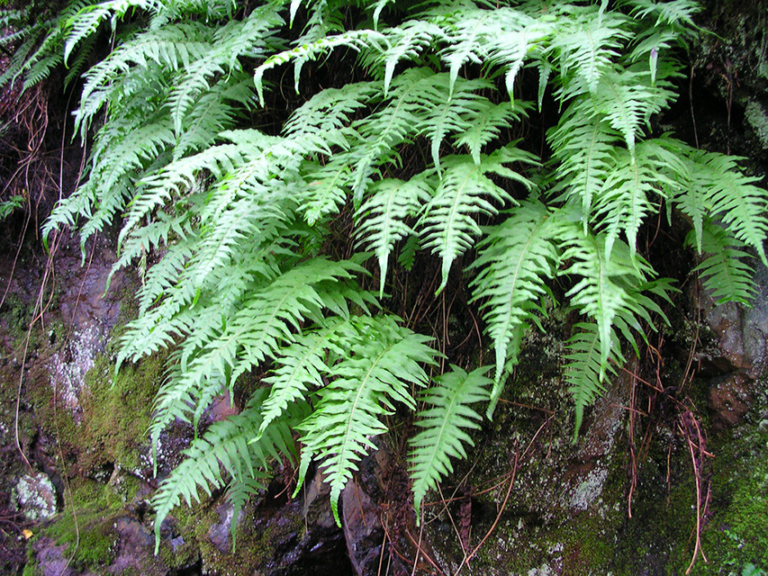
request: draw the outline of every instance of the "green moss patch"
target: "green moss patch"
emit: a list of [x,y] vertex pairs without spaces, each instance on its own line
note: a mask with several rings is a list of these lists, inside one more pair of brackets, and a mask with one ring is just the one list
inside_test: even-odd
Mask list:
[[102,572],[116,557],[118,550],[118,534],[115,528],[115,521],[123,513],[124,499],[111,488],[92,481],[81,480],[72,487],[72,500],[67,500],[64,512],[57,516],[53,523],[44,530],[44,534],[60,545],[67,545],[63,554],[67,557],[72,556],[72,567],[81,570],[87,569],[97,574]]

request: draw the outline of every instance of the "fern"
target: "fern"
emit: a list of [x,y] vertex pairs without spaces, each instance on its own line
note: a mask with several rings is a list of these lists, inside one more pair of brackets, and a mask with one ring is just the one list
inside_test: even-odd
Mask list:
[[567,342],[568,351],[565,356],[569,363],[565,373],[566,381],[569,385],[569,390],[574,397],[575,409],[574,440],[576,439],[583,422],[584,409],[592,404],[603,391],[605,374],[616,374],[615,365],[620,365],[625,361],[615,333],[611,328],[608,334],[607,356],[604,350],[604,337],[602,328],[595,323],[581,323],[573,327],[578,330]]
[[[650,320],[649,312],[660,312],[658,306],[644,294],[643,289],[650,290],[653,286],[645,284],[647,277],[655,274],[648,263],[638,257],[633,257],[631,250],[626,244],[618,241],[608,256],[605,247],[608,238],[602,235],[583,235],[578,226],[566,225],[562,230],[562,239],[566,248],[562,256],[563,260],[572,260],[571,265],[563,272],[580,276],[579,280],[566,294],[572,305],[576,306],[596,323],[599,342],[600,359],[599,381],[603,380],[614,346],[614,326],[620,323],[624,326],[639,328],[639,319]],[[666,299],[666,282],[654,284],[656,294]],[[625,328],[624,335],[629,336]]]
[[518,182],[529,189],[532,185],[528,180],[504,165],[513,162],[536,163],[532,156],[516,148],[512,144],[482,158],[479,165],[466,156],[453,156],[445,159],[445,171],[434,197],[425,207],[425,213],[420,222],[421,232],[425,239],[424,247],[432,249],[442,260],[442,278],[438,293],[446,286],[452,262],[474,244],[474,238],[480,234],[480,228],[473,215],[495,215],[499,210],[489,199],[502,206],[513,201],[508,192],[494,183],[486,174],[493,173]]
[[358,234],[365,238],[362,242],[368,250],[373,250],[379,261],[380,277],[380,298],[383,295],[389,256],[397,242],[412,233],[412,228],[406,224],[407,219],[416,215],[429,198],[431,190],[425,179],[413,178],[408,181],[393,179],[383,179],[373,184],[370,198],[361,206],[360,211],[362,222],[358,228]]
[[481,416],[468,405],[488,400],[487,387],[492,381],[484,376],[489,368],[479,368],[469,374],[458,366],[451,366],[452,370],[440,377],[438,385],[430,389],[423,397],[424,403],[429,407],[419,412],[419,421],[415,424],[424,429],[410,440],[411,452],[410,463],[413,480],[414,505],[417,521],[420,522],[420,509],[422,501],[428,490],[435,488],[440,479],[450,474],[453,470],[450,458],[466,458],[465,445],[473,446],[473,442],[465,429],[479,429]]
[[745,176],[738,170],[734,158],[714,153],[698,153],[693,155],[692,178],[692,185],[704,188],[705,199],[703,203],[711,216],[720,218],[734,237],[753,248],[764,263],[768,262],[763,244],[768,232],[768,219],[765,214],[768,207],[765,190],[754,185],[758,178]]
[[[722,227],[707,220],[703,227],[703,232],[700,245],[703,252],[710,254],[693,270],[701,275],[704,287],[710,291],[717,304],[728,302],[737,302],[749,306],[756,293],[756,289],[753,281],[754,269],[743,261],[749,256],[742,250],[744,244],[728,235]],[[690,232],[685,242],[689,245],[696,245],[695,230]]]
[[[84,73],[74,128],[91,144],[85,182],[58,206],[44,228],[45,236],[63,227],[79,227],[81,243],[121,218],[118,268],[155,262],[140,274],[139,315],[122,334],[118,365],[164,349],[171,350],[167,376],[157,397],[151,435],[156,447],[167,424],[179,418],[198,428],[212,399],[252,373],[262,384],[240,416],[212,426],[192,442],[185,461],[162,486],[154,501],[160,522],[176,504],[231,481],[230,494],[239,511],[267,473],[271,458],[293,454],[290,433],[301,433],[300,481],[317,461],[330,484],[333,513],[339,521],[338,497],[377,437],[387,432],[396,409],[415,410],[415,391],[428,385],[410,456],[416,509],[471,444],[469,432],[481,425],[475,402],[491,416],[531,327],[540,327],[556,284],[577,321],[567,347],[564,378],[574,397],[576,434],[588,407],[608,384],[628,350],[638,354],[645,335],[666,319],[662,310],[675,288],[657,274],[638,237],[664,210],[693,227],[687,243],[704,256],[696,270],[716,300],[747,303],[754,293],[748,252],[765,256],[768,194],[728,156],[693,149],[669,135],[657,136],[657,115],[670,107],[680,66],[675,59],[697,31],[691,0],[608,3],[456,1],[423,3],[278,0],[253,7],[228,1],[78,0],[61,13],[25,26],[33,12],[6,14],[17,30],[3,42],[17,50],[0,81],[39,82],[66,61],[72,81],[110,31],[114,48]],[[417,332],[431,329],[421,312],[433,307],[423,294],[406,322],[381,309],[387,286],[393,309],[408,310],[399,288],[431,266],[440,267],[438,294],[452,289],[451,272],[461,260],[495,358],[493,379],[465,365],[437,375],[436,359],[451,346]],[[550,147],[543,164],[526,133],[538,121]],[[365,260],[372,255],[379,267],[378,296],[367,291]],[[525,116],[536,103],[542,114],[530,121]],[[553,95],[558,110],[548,110],[546,94]],[[288,29],[284,23],[306,22],[303,30]],[[302,94],[288,97],[286,83]],[[293,79],[282,78],[292,63]]]
[[[269,433],[260,435],[258,441],[253,440],[261,424],[260,405],[266,395],[263,389],[256,392],[242,412],[225,420],[212,424],[203,436],[192,443],[190,447],[183,451],[184,459],[163,482],[153,497],[152,504],[155,509],[156,554],[159,549],[161,524],[173,508],[180,504],[183,498],[187,505],[198,500],[201,487],[210,497],[212,490],[226,485],[225,474],[236,480],[238,484],[249,491],[262,488],[271,459],[283,457],[293,460],[295,451],[289,427],[301,417],[301,411],[297,409],[292,414],[270,426]],[[236,526],[236,517],[232,521]]]
[[[320,460],[331,488],[331,506],[335,518],[339,523],[338,499],[358,462],[374,445],[370,438],[388,431],[379,418],[394,411],[394,400],[412,409],[416,406],[408,391],[409,385],[425,386],[428,378],[420,364],[433,364],[436,352],[425,344],[431,340],[399,326],[393,317],[382,316],[362,321],[358,330],[359,336],[353,340],[347,356],[341,358],[334,368],[334,381],[319,392],[319,401],[312,415],[301,424],[303,450],[302,457]],[[305,468],[299,479],[300,485],[304,479]]]
[[[497,387],[503,374],[511,344],[517,340],[519,330],[528,324],[533,313],[542,308],[537,302],[548,293],[547,281],[552,279],[559,260],[558,249],[554,241],[556,231],[546,206],[536,199],[532,199],[512,210],[510,216],[499,226],[491,230],[486,238],[479,244],[483,249],[472,266],[481,268],[480,274],[471,281],[474,288],[473,300],[484,299],[481,309],[485,311],[486,330],[493,341],[496,358],[495,382]],[[498,398],[498,391],[494,389],[494,400]],[[512,363],[517,362],[513,354]]]

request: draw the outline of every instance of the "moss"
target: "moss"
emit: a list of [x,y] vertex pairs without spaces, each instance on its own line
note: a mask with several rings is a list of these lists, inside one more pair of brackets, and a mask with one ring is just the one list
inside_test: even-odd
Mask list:
[[27,304],[16,294],[9,293],[4,300],[0,309],[0,320],[11,337],[14,341],[14,348],[19,348],[19,343],[22,338],[26,336],[28,326],[33,316],[33,310],[31,306]]
[[91,468],[97,467],[102,463],[112,463],[125,469],[136,469],[139,465],[139,456],[141,445],[146,443],[146,432],[151,422],[151,408],[161,380],[164,358],[156,356],[150,357],[135,366],[126,366],[114,377],[114,366],[105,355],[100,355],[86,377],[87,393],[83,399],[83,428],[80,438],[82,447],[88,451]]
[[126,365],[115,377],[113,364],[105,353],[96,357],[94,365],[86,374],[84,391],[80,399],[81,414],[77,421],[70,411],[54,405],[55,396],[43,369],[26,380],[27,395],[31,402],[40,427],[48,434],[59,440],[66,458],[75,462],[78,474],[106,481],[113,468],[136,470],[140,465],[140,456],[148,441],[147,431],[151,422],[151,412],[154,399],[162,378],[164,358],[159,355],[150,357],[135,365]]
[[768,532],[765,527],[768,516],[768,460],[765,456],[768,445],[768,402],[763,396],[748,416],[744,425],[735,430],[723,434],[713,442],[712,450],[716,455],[714,464],[713,491],[711,504],[712,516],[704,532],[702,546],[710,562],[709,566],[698,565],[691,574],[716,574],[740,576],[750,563],[756,569],[768,573]]
[[36,536],[27,542],[27,561],[22,572],[22,576],[38,576],[40,571],[39,570],[37,561],[34,550],[33,545],[37,538]]
[[59,514],[53,523],[44,530],[44,534],[60,545],[66,545],[65,556],[73,555],[72,564],[76,569],[85,569],[98,573],[113,561],[118,551],[118,536],[115,526],[115,520],[124,513],[123,508],[124,502],[122,496],[107,486],[88,480],[80,480],[72,486],[72,500],[67,502],[63,513]]

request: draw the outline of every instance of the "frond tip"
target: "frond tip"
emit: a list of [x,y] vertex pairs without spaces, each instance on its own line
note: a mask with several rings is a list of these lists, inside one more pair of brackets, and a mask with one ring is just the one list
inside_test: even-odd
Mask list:
[[423,400],[429,407],[420,412],[416,425],[424,429],[410,441],[411,448],[410,463],[413,482],[414,504],[417,522],[420,522],[420,506],[427,491],[434,488],[440,480],[452,472],[451,458],[466,458],[465,445],[474,445],[466,429],[479,429],[481,416],[469,405],[480,402],[487,401],[489,397],[488,387],[493,381],[485,376],[490,367],[482,367],[468,373],[459,367],[452,365],[452,370],[437,379],[437,385],[426,391]]
[[333,382],[319,392],[320,400],[313,414],[300,425],[299,429],[304,432],[301,468],[299,482],[300,487],[310,459],[320,461],[331,489],[331,507],[337,523],[341,526],[338,508],[339,496],[362,458],[375,447],[372,437],[385,433],[388,428],[380,421],[381,417],[394,411],[394,400],[412,409],[416,406],[409,390],[411,386],[424,386],[429,378],[420,365],[433,363],[437,352],[425,344],[431,339],[398,325],[397,319],[391,316],[381,316],[373,318],[360,318],[357,328],[358,334],[349,344],[348,352],[332,370]]

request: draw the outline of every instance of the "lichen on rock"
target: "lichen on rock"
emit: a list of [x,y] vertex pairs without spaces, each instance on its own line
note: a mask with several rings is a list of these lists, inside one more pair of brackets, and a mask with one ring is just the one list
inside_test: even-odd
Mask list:
[[27,475],[20,478],[13,489],[12,501],[28,520],[34,522],[45,520],[55,515],[57,511],[57,500],[55,488],[50,478],[45,473],[38,473],[34,475]]

